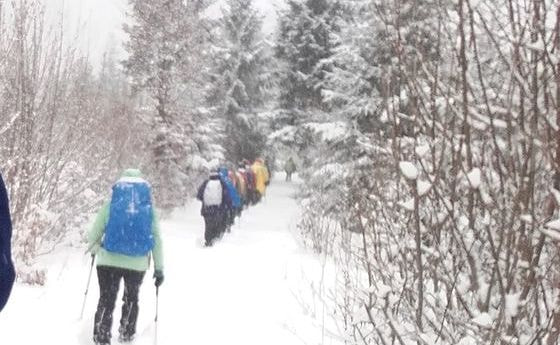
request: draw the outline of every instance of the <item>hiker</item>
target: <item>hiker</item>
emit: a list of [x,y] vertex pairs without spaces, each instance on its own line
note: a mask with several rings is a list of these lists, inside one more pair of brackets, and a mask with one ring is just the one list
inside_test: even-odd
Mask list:
[[266,187],[269,181],[269,174],[268,170],[264,164],[264,160],[260,159],[256,159],[251,168],[255,176],[255,185],[257,193],[256,196],[256,202],[259,202],[265,195],[266,191]]
[[212,172],[209,177],[200,187],[197,194],[197,199],[202,202],[201,214],[205,221],[205,240],[204,245],[208,247],[213,245],[215,240],[225,231],[227,213],[230,207],[231,201],[225,184],[221,179],[218,172]]
[[284,169],[286,173],[286,181],[289,182],[292,180],[292,175],[296,170],[296,166],[294,161],[292,157],[290,157],[287,161],[284,166]]
[[241,201],[238,193],[229,177],[229,173],[228,168],[222,167],[218,169],[218,173],[222,182],[225,184],[228,194],[230,202],[227,209],[226,216],[226,222],[225,231],[230,232],[236,216],[238,211],[241,207]]
[[11,256],[11,242],[12,228],[7,191],[1,175],[0,176],[0,311],[4,308],[9,298],[15,278],[15,271]]
[[241,217],[242,212],[243,208],[243,199],[241,191],[241,185],[242,183],[238,176],[236,171],[228,169],[228,177],[230,181],[231,181],[234,188],[239,199],[239,207],[235,208],[234,211],[234,217]]
[[257,200],[257,194],[255,180],[255,176],[253,172],[250,164],[248,160],[244,160],[243,162],[245,166],[245,174],[247,194],[247,203],[248,205],[252,205],[256,204]]
[[238,169],[235,174],[238,182],[237,186],[237,190],[239,195],[241,199],[241,204],[243,209],[248,203],[247,187],[246,172],[244,167],[242,163],[239,163],[239,165]]
[[163,267],[163,252],[158,220],[153,203],[150,186],[147,181],[142,178],[142,173],[136,169],[127,169],[113,187],[111,200],[102,206],[88,235],[88,239],[90,250],[97,259],[97,273],[100,291],[100,295],[94,325],[94,341],[96,345],[110,345],[111,338],[112,317],[121,280],[124,280],[124,292],[119,331],[119,342],[131,342],[135,335],[139,308],[138,303],[139,290],[146,272],[150,264],[150,256],[153,257],[155,285],[158,289],[164,280]]

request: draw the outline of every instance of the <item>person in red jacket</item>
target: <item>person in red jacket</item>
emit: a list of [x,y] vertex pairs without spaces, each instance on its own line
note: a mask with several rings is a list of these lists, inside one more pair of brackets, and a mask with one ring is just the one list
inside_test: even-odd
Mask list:
[[256,178],[254,173],[248,160],[244,160],[245,168],[245,176],[247,183],[246,187],[247,189],[247,203],[250,205],[255,205],[257,202],[257,195],[258,193],[256,189]]

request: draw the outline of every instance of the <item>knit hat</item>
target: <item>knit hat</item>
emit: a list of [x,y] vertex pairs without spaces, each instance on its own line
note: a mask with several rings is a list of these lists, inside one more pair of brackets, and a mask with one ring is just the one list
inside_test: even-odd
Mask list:
[[129,168],[123,171],[125,172],[122,173],[122,177],[142,177],[142,173],[139,169],[133,168]]

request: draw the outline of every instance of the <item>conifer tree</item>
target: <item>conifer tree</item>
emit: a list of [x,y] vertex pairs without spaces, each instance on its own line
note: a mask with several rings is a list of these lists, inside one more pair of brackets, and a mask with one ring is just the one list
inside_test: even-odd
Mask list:
[[337,0],[288,0],[288,10],[281,14],[279,21],[279,35],[276,50],[276,57],[285,64],[281,74],[282,83],[281,106],[286,109],[320,109],[324,107],[322,100],[322,92],[324,88],[325,73],[330,70],[330,65],[323,63],[332,56],[335,45],[330,36],[339,31],[338,20],[342,7],[341,3]]
[[129,38],[126,47],[129,57],[125,64],[125,69],[133,81],[134,88],[149,99],[140,112],[145,116],[147,124],[151,127],[151,138],[146,138],[150,146],[150,156],[148,160],[148,168],[154,175],[154,184],[159,192],[159,204],[163,207],[170,207],[182,203],[188,195],[191,179],[200,165],[199,148],[204,145],[195,139],[205,140],[209,137],[196,133],[206,129],[198,125],[197,118],[203,112],[197,111],[202,97],[199,91],[204,81],[204,70],[202,63],[208,42],[208,21],[203,14],[211,1],[199,0],[186,2],[181,0],[162,0],[148,1],[131,0],[132,11],[131,16],[133,24],[124,26]]
[[209,96],[209,101],[217,105],[216,110],[218,117],[222,118],[225,131],[225,146],[228,160],[239,161],[244,158],[253,159],[260,155],[264,145],[264,136],[258,126],[258,112],[265,105],[270,83],[270,73],[269,69],[270,55],[270,45],[263,39],[262,28],[262,18],[254,8],[251,0],[229,0],[224,9],[219,28],[220,43],[216,48],[216,64],[213,76],[213,87]]

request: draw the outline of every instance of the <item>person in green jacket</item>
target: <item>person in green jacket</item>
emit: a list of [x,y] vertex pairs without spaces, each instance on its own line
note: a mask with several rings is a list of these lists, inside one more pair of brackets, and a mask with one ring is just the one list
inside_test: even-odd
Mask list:
[[144,276],[150,265],[150,258],[153,258],[155,284],[158,288],[163,282],[163,252],[158,219],[154,209],[150,186],[142,177],[142,173],[136,169],[127,169],[113,187],[111,200],[103,205],[96,217],[88,236],[89,247],[92,254],[96,256],[97,264],[97,273],[100,290],[100,296],[95,317],[93,337],[96,345],[110,345],[111,339],[112,316],[121,280],[124,280],[124,292],[122,310],[119,331],[119,342],[131,342],[136,332],[136,325],[138,314],[138,295]]
[[296,170],[296,165],[293,159],[293,158],[290,157],[284,166],[284,169],[286,173],[286,181],[288,182],[292,180],[292,175]]

